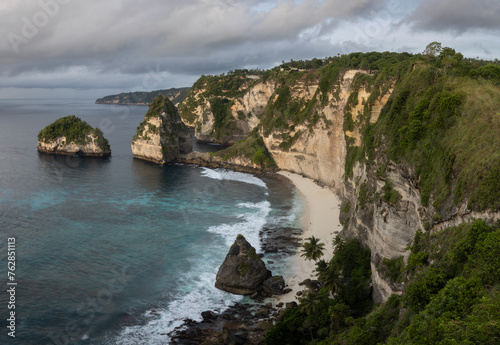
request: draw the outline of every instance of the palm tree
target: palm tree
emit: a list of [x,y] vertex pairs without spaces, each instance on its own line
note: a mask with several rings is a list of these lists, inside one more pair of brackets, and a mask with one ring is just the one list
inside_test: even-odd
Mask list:
[[343,287],[343,285],[340,273],[336,265],[329,265],[328,269],[325,271],[320,280],[322,281],[324,287],[326,287],[332,294],[333,295],[340,293]]
[[311,291],[308,291],[307,293],[300,298],[299,299],[300,307],[303,312],[304,312],[308,315],[314,314],[320,301],[317,296],[317,294]]
[[316,266],[315,270],[317,278],[321,281],[322,280],[321,278],[327,270],[328,268],[328,263],[323,259],[316,261]]
[[318,238],[311,236],[311,237],[306,239],[307,243],[304,243],[302,251],[304,253],[300,256],[302,256],[306,258],[306,260],[313,260],[315,261],[319,259],[323,254],[324,247],[324,243],[320,243]]
[[345,245],[345,240],[339,235],[338,235],[332,240],[332,244],[335,251],[341,250]]

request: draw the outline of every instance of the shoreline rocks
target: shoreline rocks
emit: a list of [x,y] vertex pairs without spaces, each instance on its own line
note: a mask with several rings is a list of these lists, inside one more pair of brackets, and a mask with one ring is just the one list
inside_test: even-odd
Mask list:
[[[267,330],[282,318],[285,309],[297,308],[297,302],[273,304],[265,298],[271,296],[263,291],[255,292],[254,298],[242,300],[247,302],[235,303],[222,312],[206,311],[202,313],[202,320],[198,322],[187,320],[183,324],[167,335],[170,337],[170,344],[177,345],[203,344],[210,345],[234,344],[231,333],[241,330],[247,332],[246,344],[263,344]],[[260,234],[263,250],[267,259],[273,259],[277,264],[285,258],[295,254],[300,245],[298,236],[302,230],[294,228],[281,227],[283,228],[264,228]],[[265,313],[262,309],[268,310],[267,317],[263,317]],[[279,253],[274,251],[275,248],[279,248]],[[261,309],[263,314],[257,314]],[[285,288],[284,293],[290,292]]]

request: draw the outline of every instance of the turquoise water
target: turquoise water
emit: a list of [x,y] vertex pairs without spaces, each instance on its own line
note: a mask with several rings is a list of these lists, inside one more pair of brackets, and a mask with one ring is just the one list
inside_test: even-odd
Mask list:
[[[242,298],[218,290],[214,287],[215,275],[236,235],[242,233],[259,251],[260,245],[259,231],[265,226],[294,226],[297,201],[293,189],[278,179],[184,165],[158,166],[133,159],[130,149],[130,141],[147,108],[96,105],[89,101],[0,101],[0,254],[0,284],[7,286],[7,238],[16,237],[16,340],[7,336],[5,320],[0,337],[1,344],[168,344],[167,334],[187,318],[199,320],[201,310],[221,310]],[[100,126],[111,144],[112,157],[105,159],[76,158],[41,155],[36,152],[36,137],[39,130],[56,119],[74,113],[93,126]],[[7,293],[0,296],[0,319],[7,320]],[[281,267],[270,267],[275,271]]]

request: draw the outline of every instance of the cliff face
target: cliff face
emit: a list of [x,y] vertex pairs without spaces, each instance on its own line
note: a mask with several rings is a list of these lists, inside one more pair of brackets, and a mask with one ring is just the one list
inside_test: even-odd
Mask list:
[[245,74],[236,74],[226,76],[231,82],[226,89],[219,85],[220,80],[206,77],[201,79],[195,84],[185,100],[179,106],[179,110],[184,123],[195,128],[195,137],[198,141],[230,145],[246,138],[253,129],[259,124],[261,115],[274,91],[274,83],[262,81],[259,77]]
[[[264,141],[277,165],[281,169],[304,175],[336,189],[339,194],[342,189],[342,180],[344,172],[345,144],[343,126],[343,110],[349,96],[353,79],[357,73],[367,73],[362,71],[347,70],[334,91],[326,93],[327,101],[317,106],[316,113],[319,120],[313,125],[306,121],[293,126],[293,129],[287,128],[274,130],[264,137]],[[312,84],[300,86],[292,90],[292,99],[300,99],[311,103],[318,89],[318,80]]]
[[132,142],[131,146],[134,157],[160,164],[164,164],[175,160],[179,154],[189,153],[192,149],[192,138],[188,128],[183,124],[175,107],[169,99],[160,95],[152,102],[143,122],[139,126]]
[[104,148],[99,144],[99,140],[98,136],[91,134],[85,136],[85,144],[78,144],[74,142],[68,143],[67,137],[62,136],[48,142],[38,141],[38,151],[43,153],[67,155],[80,154],[78,155],[86,156],[103,157],[111,155],[111,150],[108,148]]
[[[207,141],[226,142],[227,137],[233,141],[251,131],[253,136],[262,136],[265,150],[277,168],[304,175],[333,188],[342,197],[341,214],[344,236],[358,238],[371,252],[373,295],[375,302],[385,301],[393,293],[401,294],[405,285],[388,277],[388,262],[399,260],[407,261],[411,244],[417,230],[435,232],[445,227],[469,221],[475,217],[492,221],[500,219],[499,191],[500,161],[498,155],[500,124],[498,113],[500,94],[498,86],[470,79],[467,83],[408,55],[393,54],[376,62],[372,70],[349,69],[344,66],[356,65],[351,61],[338,61],[314,70],[303,71],[276,69],[272,72],[250,80],[247,76],[234,73],[229,79],[215,78],[218,85],[230,85],[238,77],[235,89],[223,88],[212,92],[214,83],[209,77],[199,80],[181,107],[183,118],[196,127],[197,138]],[[243,142],[239,142],[234,149],[220,152],[218,157],[196,157],[201,160],[237,164],[244,157]],[[489,167],[478,176],[476,167]],[[248,166],[255,162],[247,159],[242,164]],[[225,124],[224,131],[216,130],[221,124]]]
[[83,156],[105,157],[111,155],[111,151],[108,140],[104,138],[103,134],[99,129],[93,128],[86,122],[73,115],[71,115],[59,119],[44,128],[38,135],[37,150],[43,153],[65,155],[70,155],[77,154]]

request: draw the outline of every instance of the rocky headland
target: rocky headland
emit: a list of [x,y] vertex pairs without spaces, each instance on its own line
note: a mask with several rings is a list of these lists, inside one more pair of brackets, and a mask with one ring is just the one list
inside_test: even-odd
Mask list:
[[38,135],[37,150],[42,153],[61,155],[76,155],[94,157],[106,157],[111,155],[111,151],[108,140],[104,138],[102,131],[96,128],[92,128],[89,124],[83,121],[74,115],[70,115],[57,120],[40,131]]
[[[331,189],[340,197],[341,209],[342,237],[359,239],[363,246],[371,250],[373,297],[376,302],[385,302],[391,294],[402,294],[405,286],[388,278],[385,262],[401,259],[406,263],[410,254],[409,249],[417,230],[438,231],[444,227],[467,222],[476,217],[492,222],[500,218],[494,183],[498,162],[488,151],[497,140],[494,128],[480,125],[491,115],[477,115],[476,129],[484,134],[478,137],[468,129],[471,123],[464,114],[495,114],[499,91],[497,87],[473,78],[469,81],[475,86],[466,93],[460,80],[446,75],[420,58],[398,53],[370,53],[329,59],[317,68],[301,70],[285,65],[262,73],[242,70],[219,76],[203,76],[194,84],[185,100],[178,107],[184,122],[195,128],[195,137],[202,141],[218,143],[234,143],[233,147],[215,154],[194,154],[179,159],[183,162],[247,171],[284,170],[307,177]],[[491,167],[484,172],[490,177],[481,180],[473,172],[472,155],[476,166]],[[476,152],[463,145],[464,141],[483,144],[474,144]],[[485,103],[477,92],[481,88],[488,99]],[[481,194],[475,186],[483,185],[487,194]],[[251,143],[259,143],[252,151],[245,149],[252,147]],[[372,59],[373,63],[359,63],[363,60]],[[435,80],[425,78],[434,72]],[[398,73],[389,66],[398,66]],[[420,149],[425,145],[425,155]]]
[[140,159],[159,164],[165,164],[174,161],[181,154],[186,154],[191,152],[193,143],[191,134],[188,128],[182,121],[178,113],[177,109],[167,97],[160,95],[154,99],[145,115],[144,119],[138,127],[137,132],[133,139],[131,146],[134,157]]
[[163,90],[149,91],[151,92],[143,91],[139,91],[106,96],[98,99],[94,102],[97,104],[105,104],[128,105],[148,105],[159,95],[169,98],[172,103],[177,104],[184,100],[190,88],[188,86],[183,88],[172,88]]

